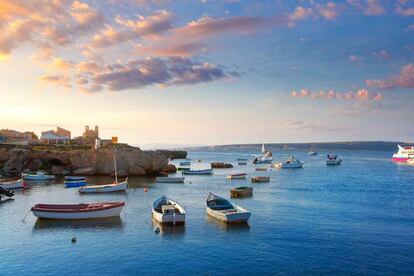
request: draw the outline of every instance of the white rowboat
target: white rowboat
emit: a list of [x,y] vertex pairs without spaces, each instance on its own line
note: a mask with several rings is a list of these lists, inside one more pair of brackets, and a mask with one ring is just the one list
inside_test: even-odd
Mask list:
[[246,173],[238,173],[240,174],[235,174],[227,175],[227,179],[231,180],[238,179],[246,179]]
[[303,168],[304,162],[298,160],[294,157],[291,157],[286,160],[288,161],[276,163],[272,166],[275,168],[285,169],[289,168],[293,169],[294,168]]
[[21,179],[13,181],[5,182],[0,182],[0,187],[1,187],[8,190],[9,189],[15,189],[24,188],[24,185],[25,187],[24,181],[22,177]]
[[126,178],[126,180],[122,182],[118,183],[111,184],[97,185],[90,185],[82,187],[79,190],[80,193],[100,193],[115,192],[124,191],[127,189],[128,185],[128,178]]
[[220,221],[228,223],[242,223],[246,222],[249,218],[251,213],[247,210],[221,197],[214,195],[210,193],[206,201],[206,210],[208,215]]
[[23,173],[22,176],[24,180],[54,180],[55,178],[55,176],[53,175],[47,175],[43,172],[40,171],[35,174],[31,174]]
[[211,175],[213,171],[211,170],[213,169],[206,169],[204,170],[188,170],[182,171],[182,174],[185,175]]
[[175,201],[165,196],[162,196],[153,203],[152,212],[153,218],[158,222],[164,224],[174,224],[172,225],[181,224],[185,224],[186,214],[185,208]]

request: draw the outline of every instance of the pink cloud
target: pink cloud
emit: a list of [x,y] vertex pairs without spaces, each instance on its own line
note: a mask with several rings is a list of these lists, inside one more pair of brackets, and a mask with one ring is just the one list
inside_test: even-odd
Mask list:
[[357,62],[363,59],[362,58],[362,57],[355,55],[350,55],[348,58],[349,60],[353,62]]
[[382,51],[375,51],[371,53],[377,58],[383,60],[390,58],[390,54],[386,51],[384,50],[380,50]]
[[395,10],[397,14],[399,14],[403,16],[414,16],[414,7],[410,7],[404,8],[400,6],[397,6],[396,10]]
[[337,92],[333,90],[326,91],[312,92],[308,89],[303,89],[299,92],[295,91],[290,92],[292,97],[299,97],[315,99],[334,99],[357,100],[372,100],[379,101],[383,99],[382,93],[372,93],[365,89],[361,89],[354,92],[353,91],[341,92]]
[[365,11],[366,16],[367,15],[371,15],[378,16],[382,15],[386,13],[385,8],[381,5],[379,0],[367,0],[367,3],[368,5]]
[[414,64],[411,63],[406,65],[402,67],[399,74],[391,77],[387,79],[375,79],[367,80],[366,83],[370,86],[388,90],[403,88],[414,88]]
[[335,20],[339,15],[341,11],[341,9],[333,2],[328,2],[327,4],[319,6],[318,9],[319,12],[322,17],[329,20]]

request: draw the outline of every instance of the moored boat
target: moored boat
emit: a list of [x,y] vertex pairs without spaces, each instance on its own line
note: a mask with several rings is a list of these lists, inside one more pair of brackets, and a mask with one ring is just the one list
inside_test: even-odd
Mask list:
[[188,167],[179,167],[178,166],[177,171],[181,171],[190,170],[190,168]]
[[124,191],[127,189],[128,185],[128,178],[126,178],[126,180],[122,182],[110,184],[96,185],[89,185],[81,187],[79,190],[80,193],[100,193],[117,192]]
[[272,152],[265,149],[265,145],[263,143],[261,151],[264,154],[260,157],[256,157],[252,162],[254,164],[265,164],[272,163],[273,159],[273,155]]
[[182,170],[182,174],[185,175],[212,175],[213,171],[212,169],[196,170],[190,170],[192,169],[183,171]]
[[206,210],[208,215],[220,221],[228,223],[242,223],[246,222],[249,218],[251,213],[246,209],[221,197],[214,195],[210,193],[206,200]]
[[186,212],[184,207],[177,202],[165,196],[162,196],[153,203],[152,210],[153,219],[160,223],[165,224],[173,224],[171,225],[184,224],[186,217]]
[[304,164],[304,162],[299,160],[292,156],[293,157],[290,157],[284,162],[275,163],[273,166],[275,168],[279,168],[283,169],[290,168],[302,168]]
[[258,167],[254,169],[257,171],[266,171],[269,169],[266,167]]
[[24,188],[25,186],[25,184],[23,178],[21,178],[21,179],[13,181],[8,181],[0,182],[0,187],[1,187],[8,190],[11,189],[15,189]]
[[310,156],[315,156],[319,153],[313,151],[309,151],[308,154]]
[[227,179],[231,180],[238,179],[246,179],[246,173],[240,173],[236,174],[233,174],[227,175]]
[[178,164],[181,166],[188,166],[192,163],[189,161],[183,161]]
[[75,181],[86,180],[86,177],[84,176],[65,176],[65,180],[68,181]]
[[393,154],[392,160],[395,162],[407,162],[408,158],[409,160],[411,156],[414,156],[414,146],[410,146],[402,147],[399,145],[398,146],[398,152]]
[[230,189],[230,196],[233,197],[245,197],[252,196],[253,190],[253,188],[252,187],[240,186],[242,187],[238,187]]
[[237,161],[245,161],[245,162],[249,160],[246,158],[237,158]]
[[78,204],[37,204],[30,209],[37,218],[55,219],[69,220],[76,219],[90,219],[101,218],[114,217],[119,216],[126,202],[104,202],[102,203]]
[[326,165],[340,165],[342,161],[341,157],[339,155],[329,154],[327,156]]
[[184,183],[185,178],[183,177],[157,177],[156,180],[157,183]]
[[87,184],[86,180],[78,180],[76,181],[64,181],[64,184],[66,188],[70,188],[79,187],[85,186]]
[[268,176],[254,176],[252,177],[251,178],[251,182],[268,182],[270,181],[270,177]]
[[23,173],[22,176],[24,180],[54,180],[55,178],[55,176],[53,175],[48,175],[41,171],[39,171],[35,174],[31,174]]

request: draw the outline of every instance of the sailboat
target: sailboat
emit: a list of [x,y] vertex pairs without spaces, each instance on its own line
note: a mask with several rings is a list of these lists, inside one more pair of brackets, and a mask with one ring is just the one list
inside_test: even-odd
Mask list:
[[272,154],[272,152],[267,150],[266,149],[264,144],[262,144],[261,152],[264,154],[260,157],[256,157],[252,162],[255,164],[261,164],[272,163],[273,159]]
[[117,171],[115,153],[114,155],[114,159],[115,179],[115,183],[111,184],[97,185],[90,185],[82,187],[79,190],[80,193],[101,193],[112,192],[125,191],[128,185],[128,178],[125,179],[125,181],[118,183]]

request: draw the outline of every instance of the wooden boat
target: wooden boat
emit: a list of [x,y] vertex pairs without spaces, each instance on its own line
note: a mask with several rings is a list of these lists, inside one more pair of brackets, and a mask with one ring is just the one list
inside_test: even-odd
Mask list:
[[90,219],[101,218],[114,217],[119,216],[126,202],[105,202],[103,203],[79,204],[70,204],[66,205],[62,204],[37,204],[30,209],[37,218],[72,220],[70,219]]
[[235,174],[227,175],[227,179],[233,180],[234,179],[246,179],[246,173],[238,173],[240,174]]
[[79,187],[85,186],[87,184],[86,180],[79,180],[77,181],[64,181],[64,184],[66,188],[70,188]]
[[181,166],[188,166],[192,163],[189,161],[183,161],[178,164]]
[[65,180],[68,181],[75,181],[86,180],[86,177],[84,176],[65,176]]
[[269,169],[266,167],[258,167],[254,169],[257,171],[266,171]]
[[81,187],[79,190],[80,193],[102,193],[115,192],[124,191],[127,189],[128,185],[128,178],[126,178],[126,180],[122,182],[118,183],[109,184],[97,185],[89,185]]
[[251,182],[268,182],[270,181],[270,177],[268,176],[255,176],[251,178]]
[[157,183],[184,183],[184,181],[185,177],[157,177],[156,180]]
[[253,188],[252,187],[240,186],[242,187],[238,187],[230,189],[230,196],[233,197],[245,197],[252,196],[253,190]]
[[25,184],[23,178],[21,178],[21,179],[13,181],[4,182],[0,182],[0,187],[1,187],[7,190],[11,189],[15,189],[24,188],[25,186]]
[[182,171],[182,174],[185,175],[212,175],[213,170],[212,169],[196,170],[190,170],[192,169],[188,170]]
[[152,210],[153,219],[160,223],[165,224],[174,224],[172,225],[181,224],[185,224],[186,214],[185,208],[175,201],[165,196],[162,196],[153,203]]
[[341,157],[337,155],[330,154],[328,155],[327,156],[326,165],[340,165],[342,161]]
[[214,195],[210,193],[206,200],[206,210],[208,215],[220,221],[228,223],[241,223],[246,222],[249,218],[251,213],[247,210],[221,197]]
[[47,175],[43,172],[39,171],[35,174],[29,174],[23,173],[22,176],[24,180],[54,180],[55,178],[55,176],[53,175]]

